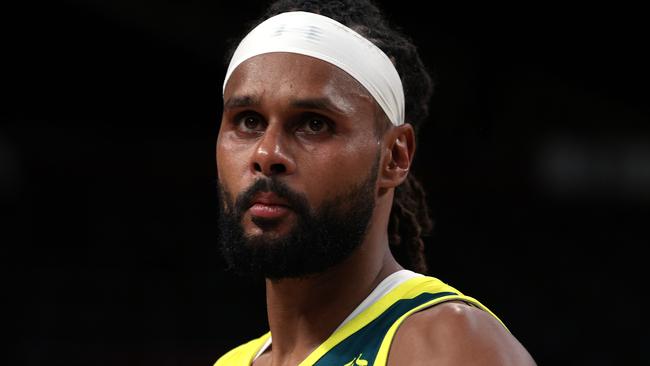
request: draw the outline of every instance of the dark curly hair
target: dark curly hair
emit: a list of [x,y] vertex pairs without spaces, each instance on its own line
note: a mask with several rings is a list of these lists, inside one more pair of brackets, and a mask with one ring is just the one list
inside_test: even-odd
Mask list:
[[[329,17],[353,29],[378,46],[393,62],[401,78],[405,95],[405,120],[412,125],[417,133],[429,114],[428,107],[433,91],[433,81],[422,61],[412,40],[404,34],[396,27],[389,24],[378,7],[369,0],[278,0],[271,3],[262,17],[249,25],[251,29],[266,19],[278,14],[290,11],[307,11]],[[391,250],[398,261],[405,267],[423,273],[427,273],[427,267],[423,237],[430,233],[433,227],[423,187],[413,175],[409,174],[407,180],[396,188],[388,229],[389,239]],[[225,62],[229,62],[237,44],[233,42]]]

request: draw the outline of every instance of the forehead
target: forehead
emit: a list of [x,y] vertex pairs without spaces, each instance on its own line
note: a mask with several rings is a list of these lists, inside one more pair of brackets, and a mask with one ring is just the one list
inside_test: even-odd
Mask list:
[[326,97],[346,108],[375,105],[374,100],[367,91],[357,80],[341,69],[325,61],[305,55],[283,52],[275,52],[255,56],[245,61],[236,68],[227,83],[224,92],[224,100],[233,95],[249,95],[261,98],[269,97],[312,98],[321,98]]

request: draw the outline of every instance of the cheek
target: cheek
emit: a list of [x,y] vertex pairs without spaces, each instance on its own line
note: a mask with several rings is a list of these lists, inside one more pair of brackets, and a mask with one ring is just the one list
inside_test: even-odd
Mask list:
[[241,149],[241,147],[234,144],[226,137],[220,135],[216,144],[216,156],[217,172],[219,180],[223,186],[231,192],[237,189],[237,182],[241,179],[242,175],[245,170],[247,165],[247,161],[244,157],[244,153]]
[[365,179],[376,160],[379,149],[379,143],[372,133],[365,132],[359,136],[353,142],[345,144],[335,151],[335,162],[340,176],[349,176],[352,182],[358,182],[361,178]]
[[303,166],[303,176],[305,180],[305,186],[314,203],[320,202],[346,193],[353,188],[366,180],[377,157],[377,147],[365,145],[364,148],[355,148],[353,143],[325,150],[321,150],[304,158],[300,165]]

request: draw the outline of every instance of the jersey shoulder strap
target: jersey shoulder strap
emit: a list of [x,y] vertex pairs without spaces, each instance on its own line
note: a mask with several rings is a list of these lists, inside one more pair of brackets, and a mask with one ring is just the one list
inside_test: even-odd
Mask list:
[[393,338],[399,326],[407,317],[413,313],[446,301],[460,300],[471,304],[489,312],[486,308],[476,300],[466,296],[454,288],[433,277],[422,276],[410,279],[401,284],[380,299],[338,330],[299,365],[302,366],[344,366],[353,365],[384,366],[387,360],[388,352]]
[[[499,320],[492,312],[475,299],[464,295],[454,288],[433,277],[419,276],[405,281],[386,294],[338,329],[324,342],[313,351],[299,366],[352,366],[356,365],[375,366],[385,366],[390,346],[398,328],[409,315],[447,301],[463,301],[487,312]],[[216,362],[215,366],[250,366],[257,354],[271,336],[270,332],[261,337],[240,346],[227,353]]]
[[[461,301],[478,308],[486,312],[492,316],[508,331],[508,329],[502,321],[484,305],[474,298],[467,296],[443,283],[452,294],[438,297],[433,297],[410,309],[397,318],[388,329],[379,347],[375,361],[372,366],[385,366],[387,363],[388,353],[393,340],[400,325],[412,314],[426,309],[447,301]],[[433,283],[424,283],[421,288],[422,292],[416,297],[428,297],[431,290],[435,290],[435,286],[429,286]],[[436,278],[428,277],[433,280],[438,281]],[[418,292],[416,288],[414,293]]]

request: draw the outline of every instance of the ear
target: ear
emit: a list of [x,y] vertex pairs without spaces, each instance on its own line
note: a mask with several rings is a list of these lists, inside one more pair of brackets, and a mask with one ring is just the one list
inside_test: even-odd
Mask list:
[[379,188],[394,188],[399,185],[406,179],[411,166],[415,151],[415,134],[412,125],[406,123],[400,126],[394,127],[387,131],[383,137],[384,155],[379,176]]

